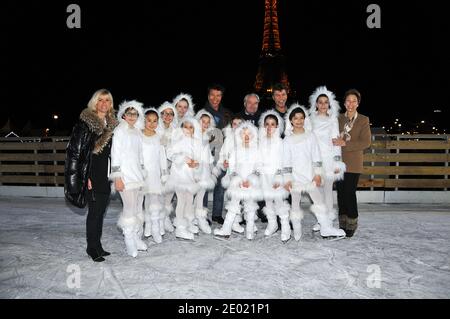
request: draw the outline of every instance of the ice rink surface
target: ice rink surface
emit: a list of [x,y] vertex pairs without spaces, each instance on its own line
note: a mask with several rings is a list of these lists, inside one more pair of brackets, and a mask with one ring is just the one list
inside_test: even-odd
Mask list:
[[181,298],[185,299],[210,298],[258,298],[289,299],[314,298],[450,298],[450,207],[444,205],[374,204],[360,204],[359,229],[353,238],[330,242],[311,232],[315,219],[305,203],[302,240],[298,243],[292,238],[286,245],[281,242],[279,232],[267,239],[263,233],[266,224],[257,221],[258,232],[255,240],[249,241],[242,235],[233,234],[229,240],[217,240],[211,235],[199,234],[193,242],[177,240],[173,233],[165,234],[162,245],[154,243],[151,238],[145,240],[149,245],[148,252],[140,252],[136,259],[126,255],[123,237],[116,224],[121,207],[120,200],[112,201],[105,219],[102,242],[105,249],[112,253],[104,263],[94,263],[85,252],[85,212],[68,206],[63,199],[0,197],[0,298]]

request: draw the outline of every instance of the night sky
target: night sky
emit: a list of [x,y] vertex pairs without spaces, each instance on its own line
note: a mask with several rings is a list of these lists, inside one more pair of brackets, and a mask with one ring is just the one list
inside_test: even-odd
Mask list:
[[[158,106],[181,92],[192,93],[196,106],[203,106],[206,100],[206,86],[212,82],[218,82],[227,87],[223,103],[235,112],[241,109],[243,96],[251,91],[255,79],[262,42],[264,11],[264,0],[158,1],[72,1],[8,1],[0,3],[1,25],[1,126],[10,118],[13,128],[20,130],[29,119],[34,127],[51,127],[55,124],[51,117],[53,113],[59,114],[58,128],[70,130],[94,91],[105,87],[112,92],[116,108],[123,99],[138,99],[147,107]],[[427,119],[448,130],[449,101],[448,54],[443,46],[449,39],[448,21],[442,2],[426,1],[308,1],[280,0],[278,8],[282,49],[287,58],[287,72],[292,86],[297,92],[297,100],[304,105],[316,86],[325,85],[336,93],[341,103],[344,92],[350,88],[357,88],[362,94],[360,112],[369,116],[374,126],[386,125],[395,118],[411,122]],[[369,29],[366,24],[367,15],[366,8],[372,2],[381,6],[381,29]],[[67,7],[72,2],[81,6],[81,29],[67,29]],[[433,109],[442,109],[437,119]]]

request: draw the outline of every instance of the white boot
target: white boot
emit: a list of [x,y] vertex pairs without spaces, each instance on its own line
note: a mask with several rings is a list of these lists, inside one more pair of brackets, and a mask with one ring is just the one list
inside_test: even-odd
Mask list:
[[290,214],[290,218],[293,226],[294,235],[294,239],[298,242],[301,238],[302,234],[302,227],[303,211],[301,210],[291,210]]
[[162,236],[165,235],[165,227],[164,222],[165,224],[165,219],[166,215],[164,209],[161,208],[159,211],[159,216],[158,220],[159,226],[160,235]]
[[148,248],[146,243],[142,240],[143,230],[143,221],[141,224],[141,222],[136,226],[134,236],[136,244],[137,250],[142,251],[146,251]]
[[240,225],[239,220],[243,220],[242,219],[240,214],[237,214],[232,225],[232,231],[237,232],[235,233],[240,233],[240,234],[244,233],[245,229]]
[[270,236],[275,233],[278,229],[277,219],[276,218],[276,212],[270,209],[267,206],[263,208],[263,211],[267,218],[267,226],[264,233],[266,237],[267,236]]
[[194,240],[194,234],[187,229],[188,222],[187,221],[185,218],[178,218],[177,217],[176,222],[175,236],[178,238],[190,240]]
[[281,226],[281,241],[286,242],[290,239],[291,235],[291,230],[289,222],[289,210],[290,206],[287,202],[283,202],[283,203],[279,209],[279,213]]
[[248,240],[250,240],[254,239],[255,233],[255,220],[254,216],[256,215],[255,212],[256,211],[250,212],[251,211],[247,212],[246,231],[246,236]]
[[118,221],[117,226],[122,230],[126,247],[127,254],[135,258],[138,254],[135,238],[138,221],[137,217],[135,216],[124,217],[122,212]]
[[151,221],[150,214],[149,212],[145,212],[144,219],[145,219],[144,232],[144,236],[146,237],[150,237],[151,235]]
[[231,235],[232,226],[236,218],[236,216],[239,212],[240,206],[239,204],[236,205],[231,202],[229,202],[226,207],[227,211],[222,227],[219,230],[218,228],[214,229],[214,235],[219,236],[223,236],[227,237]]
[[135,232],[133,228],[129,228],[131,229],[124,229],[123,232],[126,249],[128,255],[134,258],[137,257],[138,253],[138,250],[136,245],[135,236]]
[[211,228],[208,223],[206,217],[207,219],[207,213],[208,213],[207,209],[203,208],[197,208],[195,211],[196,218],[198,222],[198,225],[200,229],[203,233],[210,234],[211,234]]
[[318,205],[312,204],[310,210],[315,214],[318,221],[321,227],[320,229],[320,233],[322,237],[345,237],[345,232],[344,230],[333,227],[332,222],[328,213],[325,205]]
[[164,230],[168,232],[172,232],[174,231],[174,227],[170,218],[170,216],[171,212],[172,214],[173,208],[172,204],[165,206],[165,211],[164,226]]

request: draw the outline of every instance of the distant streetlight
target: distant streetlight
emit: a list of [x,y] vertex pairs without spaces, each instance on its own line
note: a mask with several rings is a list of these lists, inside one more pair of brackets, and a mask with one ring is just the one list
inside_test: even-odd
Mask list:
[[57,120],[59,117],[58,115],[54,114],[53,117],[53,119]]
[[399,127],[403,126],[401,125],[403,124],[398,124]]
[[423,120],[420,122],[423,124],[426,122]]

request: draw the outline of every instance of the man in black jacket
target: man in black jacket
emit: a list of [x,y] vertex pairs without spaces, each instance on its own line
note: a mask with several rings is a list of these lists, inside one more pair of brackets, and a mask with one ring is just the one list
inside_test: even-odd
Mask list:
[[[208,87],[208,100],[205,104],[204,109],[212,114],[214,118],[215,122],[217,128],[222,129],[231,121],[232,115],[231,111],[226,108],[222,105],[222,101],[223,95],[225,90],[224,87],[218,84],[213,84]],[[224,203],[224,189],[221,183],[222,177],[226,174],[222,170],[220,174],[217,178],[217,182],[213,193],[213,197],[212,220],[219,223],[219,224],[223,224],[224,220],[222,216],[223,207]],[[208,192],[206,192],[204,199],[204,206],[207,206],[208,196]]]
[[238,115],[242,117],[244,120],[249,121],[257,127],[259,123],[258,123],[261,113],[259,110],[259,105],[260,99],[258,95],[254,93],[249,93],[251,94],[247,94],[244,98],[244,110],[238,113]]

